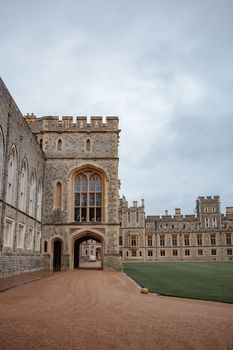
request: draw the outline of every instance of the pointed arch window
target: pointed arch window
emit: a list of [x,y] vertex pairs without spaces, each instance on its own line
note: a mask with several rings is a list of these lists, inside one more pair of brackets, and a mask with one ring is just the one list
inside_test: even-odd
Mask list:
[[61,182],[57,182],[56,184],[55,193],[55,208],[57,209],[61,209],[62,201],[62,186]]
[[3,134],[0,126],[0,194],[1,192],[1,187],[3,176],[3,163],[4,147],[4,143]]
[[86,144],[86,151],[90,151],[91,145],[90,139],[87,139]]
[[26,212],[27,200],[28,179],[28,166],[27,161],[28,160],[24,159],[20,176],[20,184],[19,203],[19,209],[22,211]]
[[62,151],[62,141],[63,140],[59,139],[57,145],[57,147],[58,151]]
[[76,222],[99,222],[103,220],[103,177],[96,172],[86,171],[87,172],[82,172],[77,175],[75,179],[74,200],[74,218]]
[[17,189],[16,189],[17,169],[17,158],[16,149],[14,145],[11,149],[8,165],[8,170],[7,187],[6,200],[9,204],[14,205],[15,205],[16,199],[16,193]]
[[36,197],[36,177],[35,172],[34,170],[31,176],[30,185],[29,206],[29,215],[34,217],[35,215]]
[[40,221],[41,221],[42,209],[42,179],[40,179],[39,184],[37,198],[37,220]]

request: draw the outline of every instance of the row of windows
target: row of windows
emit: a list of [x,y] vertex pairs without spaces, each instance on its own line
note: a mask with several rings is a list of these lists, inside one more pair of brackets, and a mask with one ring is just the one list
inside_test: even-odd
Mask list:
[[[197,234],[196,237],[196,244],[199,246],[203,245],[203,238],[202,234]],[[210,245],[214,246],[215,244],[216,246],[216,234],[211,234],[209,235]],[[232,243],[232,241],[231,234],[227,234],[226,233],[225,238],[226,245],[231,245]],[[184,244],[185,246],[189,246],[190,244],[190,237],[187,233],[185,236],[184,234]],[[173,246],[177,246],[178,244],[178,236],[176,235],[172,235],[172,244]],[[148,247],[152,247],[153,241],[152,234],[151,236],[147,236],[147,245]],[[160,246],[165,246],[165,235],[161,235],[160,234],[159,239]],[[132,238],[131,241],[131,246],[133,246],[132,242]]]
[[[28,162],[26,158],[23,160],[22,165],[19,176],[19,186],[17,183],[18,164],[17,155],[17,150],[14,144],[10,151],[7,169],[6,199],[7,203],[13,206],[16,206],[17,193],[19,190],[18,203],[18,207],[21,211],[26,212],[33,217],[36,215],[37,220],[41,220],[42,202],[42,179],[39,179],[37,184],[36,177],[36,173],[34,169],[32,170],[29,179],[29,171]],[[4,151],[3,137],[0,130],[0,189],[1,189],[3,174],[2,175],[3,163],[3,149]]]
[[[37,230],[35,231],[32,227],[28,227],[27,233],[25,224],[21,223],[19,223],[18,228],[18,230],[16,230],[16,248],[22,249],[26,249],[31,250],[40,251],[41,232]],[[4,237],[4,247],[11,248],[13,247],[14,239],[15,225],[15,221],[9,218],[6,218],[5,224]]]
[[[205,228],[216,227],[218,226],[217,218],[216,217],[212,217],[211,220],[209,217],[205,217],[204,220],[204,226]],[[181,227],[173,224],[160,224],[159,227],[160,229],[165,230],[165,231],[170,229],[172,230],[176,229],[180,229]],[[186,224],[182,224],[182,227],[184,229],[186,228]],[[196,228],[197,228],[202,225],[200,224],[201,225],[196,224],[195,227]]]
[[[62,139],[58,139],[57,144],[57,151],[62,151],[63,149],[63,141]],[[90,139],[87,139],[85,143],[85,149],[86,151],[90,151],[91,149],[91,143]],[[43,138],[39,138],[39,136],[37,136],[37,139],[39,143],[41,148],[43,149]]]
[[[135,234],[129,236],[129,245],[132,247],[138,247],[139,245],[139,235]],[[202,234],[197,234],[196,237],[196,243],[199,247],[203,245],[203,238]],[[217,243],[216,238],[216,234],[210,234],[209,239],[210,245],[215,246]],[[228,245],[232,245],[232,239],[231,234],[225,234],[225,244]],[[146,242],[148,247],[153,247],[153,236],[151,235],[147,235],[146,238],[147,238],[147,242]],[[172,234],[171,239],[172,246],[178,246],[178,237],[177,235],[173,235]],[[183,241],[185,246],[189,246],[190,244],[190,235],[186,234],[184,236],[184,241]],[[159,238],[159,243],[160,247],[166,246],[165,245],[165,235],[160,235]],[[119,245],[121,246],[123,245],[122,236],[120,236],[119,239]]]
[[[140,250],[139,252],[139,256],[138,253],[136,250],[132,250],[131,252],[126,251],[126,255],[128,258],[131,254],[132,257],[142,256],[142,252]],[[154,251],[149,249],[148,251],[147,249],[147,256],[149,257],[153,257]],[[189,256],[191,255],[191,251],[189,249],[185,249],[184,252],[184,256]],[[166,255],[166,250],[161,250],[160,249],[159,254],[161,257],[165,257]],[[210,254],[211,252],[211,256],[216,256],[217,254],[217,249],[211,249]],[[230,249],[227,249],[226,252],[227,256],[232,256],[233,249],[232,251],[231,247]],[[196,253],[197,253],[197,256],[203,256],[203,251],[202,249],[198,249]],[[178,250],[173,250],[172,253],[173,256],[178,256]]]

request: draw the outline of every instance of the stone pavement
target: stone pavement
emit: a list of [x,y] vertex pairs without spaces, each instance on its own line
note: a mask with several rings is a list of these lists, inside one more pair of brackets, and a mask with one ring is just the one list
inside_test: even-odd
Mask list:
[[31,283],[7,290],[0,294],[0,328],[1,350],[37,350],[41,349],[58,350],[136,350],[142,349],[153,350],[233,350],[233,305],[221,303],[194,300],[141,294],[139,289],[135,286],[129,278],[122,273],[80,269],[52,274],[52,278],[42,278]]

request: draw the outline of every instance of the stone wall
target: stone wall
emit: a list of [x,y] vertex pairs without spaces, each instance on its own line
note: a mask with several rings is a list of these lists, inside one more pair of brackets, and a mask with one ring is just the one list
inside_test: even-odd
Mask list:
[[[8,275],[43,268],[40,241],[36,243],[34,239],[40,239],[42,232],[41,220],[37,220],[38,200],[37,202],[39,182],[43,181],[45,157],[36,139],[18,108],[1,79],[0,80],[0,127],[3,133],[4,140],[3,159],[1,170],[2,174],[0,185],[0,275]],[[10,204],[6,199],[6,191],[8,184],[8,166],[12,147],[14,147],[16,154],[16,170],[13,177],[15,182],[14,195],[15,201]],[[27,184],[25,188],[25,197],[26,203],[25,210],[22,211],[19,206],[20,186],[20,179],[24,160],[27,164]],[[32,204],[33,213],[29,215],[29,204],[30,178],[33,171],[35,172],[36,184],[35,197]],[[13,229],[11,243],[6,245],[6,224],[7,220],[11,220]],[[19,247],[17,243],[19,232],[19,226],[24,227],[23,245]],[[29,230],[32,230],[33,236],[32,247],[28,248]]]

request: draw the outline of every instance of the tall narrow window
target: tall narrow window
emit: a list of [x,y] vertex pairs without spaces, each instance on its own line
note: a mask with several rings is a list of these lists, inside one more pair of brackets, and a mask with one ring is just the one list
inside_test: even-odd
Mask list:
[[62,186],[61,182],[57,182],[56,184],[55,197],[55,208],[57,209],[61,209],[62,199]]
[[90,139],[87,139],[86,144],[86,151],[90,151],[91,146]]
[[42,179],[40,179],[39,184],[37,198],[37,220],[40,221],[41,221],[42,207]]
[[187,234],[185,235],[184,236],[184,240],[185,246],[189,246],[190,242],[189,239],[189,235]]
[[226,243],[227,245],[231,245],[231,234],[226,234]]
[[33,250],[34,246],[34,232],[33,228],[30,227],[28,230],[27,245],[27,249],[32,250]]
[[197,234],[197,245],[200,246],[202,245],[202,235],[201,234]]
[[213,217],[212,220],[213,227],[217,227],[217,218],[215,217]]
[[39,142],[41,148],[43,149],[43,139],[41,138]]
[[1,192],[1,187],[3,176],[3,162],[4,146],[3,134],[1,128],[0,126],[0,128],[0,190]]
[[211,234],[210,237],[210,241],[212,246],[215,246],[216,244],[216,235],[215,234]]
[[57,147],[58,151],[62,151],[62,141],[63,140],[59,139],[57,145]]
[[205,227],[208,228],[209,226],[209,218],[207,217],[205,217]]
[[29,215],[34,217],[35,215],[36,196],[36,179],[35,172],[34,170],[31,176],[30,185],[29,206]]
[[7,247],[12,247],[13,243],[14,226],[15,224],[13,220],[6,218],[5,226],[4,237],[4,246]]
[[103,185],[101,176],[97,172],[86,171],[78,174],[75,180],[75,189],[74,208],[75,221],[80,222],[98,222],[102,221],[103,211],[102,212],[103,204]]
[[20,184],[19,203],[19,209],[25,212],[26,211],[27,199],[28,180],[28,168],[27,161],[28,160],[24,159],[20,176]]
[[152,235],[148,235],[150,236],[147,236],[147,241],[148,247],[152,247],[153,244]]
[[17,248],[22,248],[20,249],[24,248],[24,244],[25,230],[25,225],[23,224],[19,224],[18,230],[17,241]]
[[165,246],[165,236],[164,235],[160,235],[160,246]]
[[172,244],[173,246],[177,246],[177,235],[172,235]]
[[8,165],[8,170],[7,187],[6,200],[9,204],[14,205],[15,205],[16,197],[16,193],[17,189],[16,189],[17,169],[17,160],[16,149],[14,145],[11,149]]

